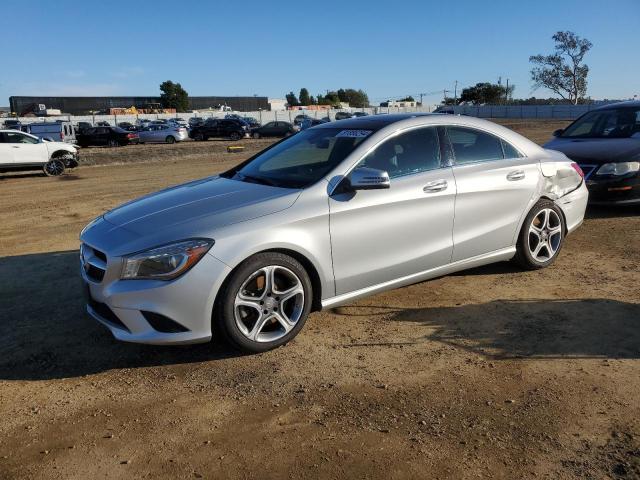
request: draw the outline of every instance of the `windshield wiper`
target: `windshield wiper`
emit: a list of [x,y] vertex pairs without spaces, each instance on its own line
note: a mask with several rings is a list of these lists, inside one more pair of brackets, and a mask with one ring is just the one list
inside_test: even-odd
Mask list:
[[259,184],[278,187],[279,185],[278,183],[272,180],[263,177],[259,177],[248,175],[238,172],[236,174],[242,181],[246,181]]

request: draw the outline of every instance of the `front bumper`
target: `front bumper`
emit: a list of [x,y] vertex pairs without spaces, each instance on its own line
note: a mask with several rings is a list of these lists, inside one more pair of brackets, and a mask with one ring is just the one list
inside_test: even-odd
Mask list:
[[[81,258],[81,275],[86,285],[87,305],[87,312],[110,330],[114,337],[122,341],[151,344],[181,344],[206,342],[212,338],[212,313],[216,295],[230,269],[223,263],[210,254],[206,254],[194,267],[182,276],[172,281],[146,280],[120,280],[121,257],[107,257],[107,261],[102,264],[105,269],[102,280],[97,279],[91,270],[84,268],[88,261],[94,264],[101,264],[90,253],[87,258]],[[148,319],[149,312],[169,319],[182,327],[181,331],[160,331],[151,324]],[[93,252],[92,247],[83,249]]]
[[640,175],[637,173],[622,177],[608,177],[600,179],[593,176],[587,181],[587,185],[590,195],[589,203],[596,205],[636,205],[640,204]]

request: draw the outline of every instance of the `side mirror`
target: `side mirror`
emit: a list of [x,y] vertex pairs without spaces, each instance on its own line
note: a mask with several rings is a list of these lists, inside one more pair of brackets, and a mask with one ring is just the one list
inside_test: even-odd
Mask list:
[[552,135],[555,137],[557,137],[561,136],[564,131],[565,130],[561,128],[554,131]]
[[349,182],[352,190],[361,190],[384,189],[390,188],[390,180],[388,172],[373,168],[361,167],[355,169],[351,172]]

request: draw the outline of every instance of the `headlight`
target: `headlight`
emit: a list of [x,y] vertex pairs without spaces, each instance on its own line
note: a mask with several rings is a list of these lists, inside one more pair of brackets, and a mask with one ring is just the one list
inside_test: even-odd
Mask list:
[[619,176],[634,172],[640,171],[640,162],[621,162],[619,163],[606,163],[601,166],[597,171],[596,175],[614,175]]
[[208,239],[190,239],[158,247],[124,257],[121,279],[149,279],[168,280],[176,278],[190,269],[201,259],[214,244],[214,240]]

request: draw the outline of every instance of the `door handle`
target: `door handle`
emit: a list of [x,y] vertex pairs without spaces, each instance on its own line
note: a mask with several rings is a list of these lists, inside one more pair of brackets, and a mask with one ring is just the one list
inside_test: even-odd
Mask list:
[[423,192],[428,193],[433,193],[441,191],[446,190],[448,186],[448,184],[446,180],[435,180],[437,181],[430,182],[426,184],[423,188]]
[[514,170],[516,171],[509,172],[506,177],[508,181],[515,181],[520,180],[525,178],[525,172],[522,170]]

